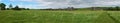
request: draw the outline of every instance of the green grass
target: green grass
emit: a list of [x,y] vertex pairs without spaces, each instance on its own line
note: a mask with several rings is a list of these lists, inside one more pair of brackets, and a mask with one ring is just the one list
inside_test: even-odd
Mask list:
[[[107,14],[107,13],[104,13],[107,11],[48,11],[34,10],[30,10],[16,11],[11,10],[7,10],[5,11],[0,11],[0,23],[117,23],[115,21],[110,18]],[[110,16],[114,17],[115,19],[119,21],[120,17],[119,14],[120,16],[120,11],[109,11],[107,12],[111,14]]]

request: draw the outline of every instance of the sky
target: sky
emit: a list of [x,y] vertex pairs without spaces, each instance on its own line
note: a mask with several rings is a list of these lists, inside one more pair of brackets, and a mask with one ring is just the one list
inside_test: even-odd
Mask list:
[[107,6],[119,6],[120,4],[120,0],[0,0],[0,3],[4,3],[8,6],[7,7],[11,4],[14,6],[18,5],[19,7],[24,8],[36,9],[40,9],[53,8],[60,8],[73,7],[78,8],[91,7],[102,6],[106,7]]

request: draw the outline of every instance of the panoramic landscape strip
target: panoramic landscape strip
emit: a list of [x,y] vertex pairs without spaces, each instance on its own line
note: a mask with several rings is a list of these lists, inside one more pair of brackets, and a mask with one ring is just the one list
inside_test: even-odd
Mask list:
[[120,23],[120,8],[119,4],[120,2],[119,3],[120,0],[9,0],[11,1],[7,0],[0,0],[0,23]]

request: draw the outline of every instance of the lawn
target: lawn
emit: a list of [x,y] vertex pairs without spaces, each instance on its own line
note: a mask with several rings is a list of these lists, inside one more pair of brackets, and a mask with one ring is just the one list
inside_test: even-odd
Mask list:
[[[41,10],[22,10],[22,11],[13,11],[13,10],[0,11],[0,23],[119,23],[119,19],[120,19],[120,11],[108,11],[106,12],[106,11],[41,11]],[[108,12],[110,14],[110,16],[112,16],[113,18],[109,17]],[[114,19],[113,19],[114,18]]]

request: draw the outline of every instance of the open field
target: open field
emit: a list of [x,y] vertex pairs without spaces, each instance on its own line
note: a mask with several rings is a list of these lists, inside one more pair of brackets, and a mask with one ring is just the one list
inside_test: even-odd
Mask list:
[[[7,10],[5,11],[0,11],[0,23],[119,23],[120,19],[120,11],[106,11],[108,12],[104,11],[47,11],[33,10],[29,10],[17,11]],[[112,18],[111,19],[111,17],[112,17]]]

